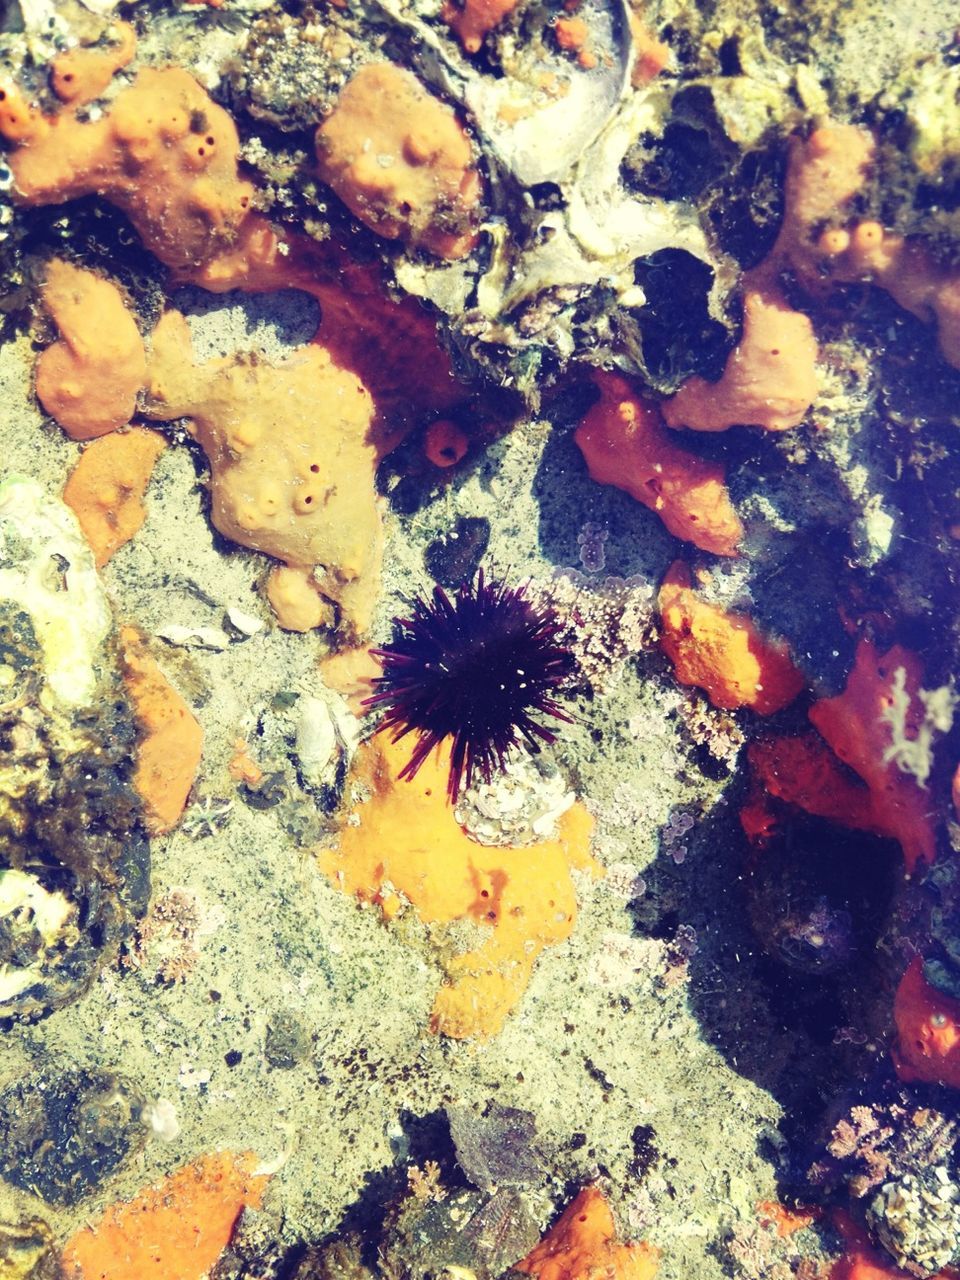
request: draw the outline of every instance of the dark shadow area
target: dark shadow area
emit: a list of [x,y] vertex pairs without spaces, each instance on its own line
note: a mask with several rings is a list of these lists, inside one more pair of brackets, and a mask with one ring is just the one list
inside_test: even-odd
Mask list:
[[779,842],[758,853],[746,845],[733,806],[719,806],[690,830],[683,865],[677,865],[666,842],[659,858],[643,873],[648,891],[631,905],[637,933],[663,939],[674,964],[686,964],[687,997],[704,1036],[736,1071],[770,1093],[786,1110],[786,1126],[810,1133],[822,1114],[827,1099],[850,1081],[850,1049],[837,1035],[841,1028],[862,1023],[877,1000],[889,1006],[890,994],[874,946],[888,915],[903,861],[898,845],[800,815]]
[[130,222],[121,212],[99,197],[90,196],[55,205],[31,208],[29,218],[22,221],[23,233],[17,244],[17,251],[23,256],[26,266],[23,289],[14,289],[14,281],[8,281],[4,299],[5,318],[19,326],[29,324],[34,285],[30,272],[41,274],[44,262],[51,257],[62,257],[90,269],[104,271],[130,294],[142,326],[152,328],[165,304],[166,268],[144,248]]

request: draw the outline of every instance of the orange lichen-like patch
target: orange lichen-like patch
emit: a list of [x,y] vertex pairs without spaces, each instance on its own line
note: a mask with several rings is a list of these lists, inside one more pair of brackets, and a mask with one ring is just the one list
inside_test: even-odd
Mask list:
[[744,320],[741,341],[729,356],[721,379],[714,384],[698,376],[691,377],[663,407],[664,420],[673,428],[686,427],[700,431],[720,431],[735,425],[752,425],[779,432],[799,425],[817,394],[816,358],[818,350],[811,323],[805,315],[792,309],[774,287],[748,288],[744,298]]
[[804,681],[785,644],[764,639],[749,616],[729,613],[701,599],[691,588],[689,570],[679,560],[670,567],[659,592],[658,602],[662,623],[661,645],[674,666],[675,676],[681,683],[703,687],[714,706],[729,709],[748,707],[762,715],[769,715],[788,705],[802,690]]
[[448,259],[460,258],[469,251],[477,237],[470,222],[480,197],[480,178],[474,166],[470,141],[452,109],[431,95],[412,72],[386,62],[363,66],[345,86],[332,113],[318,129],[316,139],[320,174],[358,218],[378,234],[426,249]]
[[185,70],[171,67],[141,70],[132,86],[122,91],[99,119],[82,121],[68,108],[50,118],[28,108],[11,82],[0,85],[0,133],[16,145],[8,158],[14,175],[14,197],[29,206],[59,203],[88,194],[101,195],[127,214],[147,248],[169,267],[186,268],[200,265],[233,241],[246,215],[254,187],[237,176],[239,141],[233,120]]
[[167,1176],[159,1185],[141,1191],[133,1200],[110,1206],[96,1224],[79,1229],[67,1242],[62,1252],[61,1273],[63,1280],[204,1280],[228,1244],[239,1215],[245,1207],[260,1207],[268,1177],[254,1173],[255,1159],[247,1153],[223,1152],[207,1155]]
[[93,551],[98,569],[104,566],[117,550],[132,538],[143,525],[146,515],[144,495],[155,464],[167,443],[160,433],[143,428],[135,428],[126,432],[113,434],[93,442],[84,450],[67,480],[63,494],[64,501],[76,514],[82,530]]
[[466,53],[471,54],[479,51],[487,35],[496,28],[503,19],[517,7],[519,0],[462,0],[445,0],[440,14],[443,21],[447,23],[459,38]]
[[628,9],[628,20],[634,48],[634,61],[631,80],[634,87],[639,88],[649,83],[668,66],[670,58],[669,46],[655,37],[650,31],[635,7],[631,5]]
[[59,259],[48,262],[41,296],[60,333],[60,338],[41,353],[36,366],[36,393],[45,410],[76,440],[88,440],[107,433],[128,422],[134,411],[137,394],[145,381],[146,363],[142,337],[116,286],[96,274]]
[[724,464],[700,458],[679,446],[664,427],[658,408],[636,395],[622,377],[598,372],[594,377],[602,395],[587,413],[574,435],[592,478],[600,483],[616,485],[658,514],[670,533],[716,555],[736,555],[744,531],[726,489]]
[[249,754],[249,743],[243,739],[237,739],[234,744],[233,754],[228,764],[228,771],[232,779],[252,787],[256,786],[264,779],[264,771]]
[[775,1226],[778,1237],[788,1238],[809,1226],[820,1217],[820,1210],[812,1207],[803,1207],[791,1208],[777,1201],[765,1200],[756,1205],[759,1222]]
[[543,1280],[651,1280],[656,1275],[658,1255],[655,1249],[644,1243],[623,1244],[618,1242],[612,1212],[602,1192],[590,1185],[580,1192],[544,1238],[527,1257],[517,1264],[514,1270]]
[[106,89],[115,73],[131,61],[136,51],[136,32],[128,22],[116,22],[111,29],[112,42],[105,47],[95,48],[80,46],[58,54],[50,63],[51,83],[54,92],[61,101],[78,105],[95,99]]
[[436,933],[445,978],[434,1003],[431,1030],[459,1039],[494,1036],[524,994],[539,953],[547,946],[565,940],[572,931],[578,910],[570,871],[580,869],[599,875],[599,867],[588,851],[593,819],[577,804],[560,818],[558,838],[518,849],[484,847],[471,840],[458,825],[447,800],[448,749],[437,750],[410,781],[396,781],[408,751],[382,733],[360,749],[358,765],[369,777],[374,794],[342,829],[338,849],[320,854],[320,867],[341,890],[378,905],[388,920],[408,901],[426,925],[473,924],[477,929],[477,945],[467,952],[446,949]]
[[597,64],[597,57],[589,50],[589,40],[590,34],[588,25],[582,18],[561,16],[554,23],[554,34],[559,48],[567,52],[576,53],[581,67],[592,70]]
[[[339,367],[324,347],[311,343],[277,366],[238,357],[195,363],[186,321],[178,312],[167,312],[155,328],[149,366],[147,415],[159,419],[190,416],[190,430],[205,451],[211,467],[212,523],[234,542],[266,553],[301,572],[291,602],[293,629],[302,629],[304,602],[300,588],[311,586],[316,596],[337,602],[347,627],[361,633],[368,628],[378,588],[383,536],[374,483],[378,454],[369,438],[374,412],[370,395],[356,376]],[[282,626],[285,589],[282,585],[270,594]]]
[[918,1080],[960,1088],[960,1002],[936,990],[924,977],[922,958],[915,957],[901,979],[894,1001],[894,1015],[898,1036],[894,1057],[895,1068],[902,1080]]
[[[899,700],[904,706],[902,731],[908,738],[916,735],[923,710],[918,694],[922,681],[922,667],[917,656],[897,645],[881,656],[868,640],[861,639],[845,690],[837,697],[819,700],[810,710],[810,720],[840,759],[862,777],[871,794],[872,811],[878,827],[901,843],[908,873],[912,873],[919,861],[932,862],[935,855],[934,805],[928,792],[911,776],[902,771],[891,754],[894,738],[893,722],[898,716],[896,705]],[[898,670],[903,672],[903,686],[898,694],[896,690]]]
[[187,704],[170,684],[148,651],[140,633],[126,625],[120,632],[120,654],[122,674],[140,732],[133,782],[143,802],[147,829],[152,834],[163,834],[174,827],[182,814],[200,763],[203,741],[202,729]]

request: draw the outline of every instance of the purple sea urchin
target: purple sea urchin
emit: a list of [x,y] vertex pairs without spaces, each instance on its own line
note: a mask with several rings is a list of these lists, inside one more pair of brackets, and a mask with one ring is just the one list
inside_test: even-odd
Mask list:
[[415,598],[411,618],[395,620],[394,642],[373,651],[384,672],[375,682],[379,689],[366,703],[384,709],[383,729],[395,729],[394,742],[413,732],[419,736],[400,778],[411,779],[437,744],[452,738],[448,795],[454,802],[464,781],[469,785],[476,771],[487,782],[495,769],[503,768],[509,752],[522,741],[535,753],[556,735],[532,717],[539,712],[569,722],[570,718],[551,696],[573,669],[573,656],[558,640],[559,625],[551,609],[527,599],[524,588],[485,579],[482,569],[474,579],[461,583],[452,597],[437,585],[430,600]]

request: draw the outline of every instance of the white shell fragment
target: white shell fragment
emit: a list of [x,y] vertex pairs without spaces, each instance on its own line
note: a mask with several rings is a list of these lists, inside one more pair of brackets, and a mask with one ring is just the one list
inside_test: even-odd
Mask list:
[[299,698],[293,751],[304,781],[313,786],[333,785],[340,760],[352,757],[358,741],[359,723],[339,697],[324,689],[324,696],[304,695]]
[[16,476],[0,485],[0,602],[7,601],[28,615],[43,653],[44,686],[40,701],[48,707],[75,708],[91,704],[96,691],[106,643],[112,624],[109,606],[90,551],[71,510],[58,500],[48,496],[36,481]]
[[162,1142],[173,1142],[179,1136],[181,1129],[175,1106],[168,1098],[160,1097],[146,1105],[141,1112],[141,1118],[151,1134]]
[[244,637],[252,637],[264,629],[264,622],[259,618],[231,605],[226,612],[227,623]]

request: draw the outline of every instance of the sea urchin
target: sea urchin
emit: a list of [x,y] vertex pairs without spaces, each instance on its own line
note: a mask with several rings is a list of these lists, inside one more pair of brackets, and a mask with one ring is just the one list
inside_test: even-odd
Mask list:
[[539,713],[570,721],[551,695],[574,668],[573,655],[558,641],[559,625],[553,611],[528,599],[525,586],[513,587],[485,579],[482,569],[474,579],[461,584],[452,597],[436,585],[431,599],[415,598],[411,618],[395,620],[394,642],[374,651],[384,673],[373,682],[378,688],[367,704],[385,709],[382,729],[395,729],[394,742],[413,732],[419,737],[399,777],[410,780],[440,741],[451,738],[448,796],[454,802],[464,781],[468,786],[476,772],[487,782],[495,769],[503,768],[509,752],[523,740],[531,751],[540,751],[540,741],[553,742],[554,734],[532,717]]

